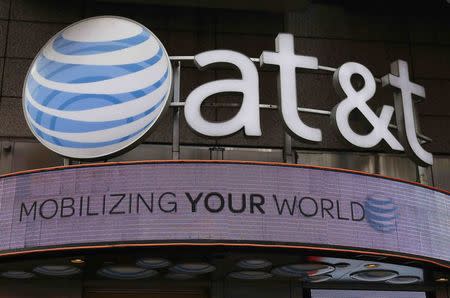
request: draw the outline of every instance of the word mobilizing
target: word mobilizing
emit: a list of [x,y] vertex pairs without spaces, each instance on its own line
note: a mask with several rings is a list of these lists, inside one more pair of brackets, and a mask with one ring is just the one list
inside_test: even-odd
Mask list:
[[111,193],[66,196],[53,198],[44,198],[28,202],[21,202],[16,215],[20,223],[41,220],[49,220],[61,218],[103,216],[120,216],[135,215],[189,213],[203,215],[229,213],[227,214],[270,215],[310,218],[325,218],[349,221],[361,221],[365,219],[365,207],[362,203],[355,201],[342,201],[338,199],[319,198],[308,195],[295,194],[289,195],[254,193],[237,193],[213,191],[205,192],[201,191],[197,192],[183,191],[185,192],[160,191],[162,192],[153,192]]

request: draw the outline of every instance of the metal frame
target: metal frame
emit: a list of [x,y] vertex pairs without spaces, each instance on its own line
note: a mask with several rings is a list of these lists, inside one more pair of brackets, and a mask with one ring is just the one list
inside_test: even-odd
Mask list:
[[[304,108],[298,107],[298,111],[303,113],[307,113],[319,115],[330,116],[332,111],[308,108]],[[195,56],[170,56],[170,60],[177,62],[176,66],[179,70],[182,61],[193,61]],[[240,107],[240,104],[234,103],[223,103],[217,104],[205,104],[205,106],[212,107],[226,107],[233,108]],[[184,106],[184,101],[180,101],[179,94],[175,101],[175,92],[174,94],[174,99],[170,105],[170,107],[175,108],[179,108]],[[181,74],[181,72],[174,73],[174,90],[179,89],[180,87]],[[277,110],[279,106],[271,104],[261,104],[258,106],[262,109]],[[432,141],[432,139],[418,132],[417,133],[418,137],[422,140],[422,143],[427,143]],[[328,72],[332,72],[336,71],[336,68],[325,66],[319,65],[319,70]],[[250,58],[254,63],[259,63],[260,59],[258,58]],[[396,125],[390,124],[389,127],[394,129],[398,129]],[[375,78],[376,82],[381,84],[381,78]]]
[[[169,106],[173,109],[172,150],[172,160],[180,160],[180,109],[184,107],[185,103],[180,94],[181,86],[181,69],[183,61],[193,61],[195,56],[169,56],[170,59],[173,65],[173,82],[172,99]],[[285,132],[283,150],[283,156],[284,162],[295,164],[297,160],[295,152],[292,147],[292,137]],[[318,109],[297,107],[298,112],[326,116],[331,116],[331,111]],[[240,108],[240,103],[206,103],[205,106],[211,107],[232,108]],[[424,169],[418,166],[417,171],[418,169],[417,177],[419,181],[425,184],[429,183]],[[221,151],[217,154],[211,153],[215,159],[223,159],[223,151],[225,148],[212,147],[211,151]],[[259,104],[259,109],[272,110],[278,110],[278,105],[272,104]],[[432,141],[432,139],[418,132],[417,133],[420,143],[427,143]],[[337,68],[319,65],[318,69],[325,72],[335,72]],[[64,165],[74,164],[74,160],[68,158],[64,158]],[[260,63],[260,58],[249,58],[253,63]],[[391,129],[398,129],[396,125],[392,124],[388,124]],[[377,83],[381,84],[381,78],[374,78]]]
[[[175,68],[173,76],[173,97],[169,107],[174,109],[173,113],[174,117],[173,122],[172,151],[172,159],[176,160],[180,158],[180,110],[185,104],[184,100],[182,101],[180,97],[181,71],[181,66],[183,61],[193,61],[195,56],[170,56],[170,60],[175,63]],[[287,133],[285,133],[283,149],[283,156],[284,162],[291,163],[296,163],[297,159],[292,147],[292,137]],[[299,113],[307,113],[331,117],[331,111],[317,109],[297,107]],[[417,166],[417,179],[420,183],[429,184],[430,182],[423,167]],[[241,106],[237,103],[215,103],[213,104],[205,104],[205,106],[212,107],[234,108]],[[424,144],[432,141],[432,139],[416,131],[420,143]],[[279,106],[271,104],[259,104],[259,109],[277,110]],[[317,69],[327,72],[335,72],[336,68],[327,66],[319,65]],[[251,58],[249,59],[255,63],[260,63],[260,58]],[[389,128],[398,130],[397,126],[393,124],[389,124]],[[381,78],[375,78],[376,83],[381,84]],[[218,157],[223,156],[223,151],[218,156],[214,155],[215,159]],[[212,150],[217,149],[215,146]]]

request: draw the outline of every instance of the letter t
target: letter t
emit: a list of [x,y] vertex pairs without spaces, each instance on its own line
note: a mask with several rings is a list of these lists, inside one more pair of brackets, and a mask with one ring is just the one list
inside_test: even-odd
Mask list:
[[279,33],[275,41],[276,52],[263,51],[260,57],[260,65],[268,64],[273,65],[278,65],[280,69],[278,78],[279,100],[279,107],[286,126],[290,133],[301,138],[309,141],[320,142],[322,138],[321,130],[307,126],[300,118],[298,112],[296,74],[296,68],[318,69],[318,61],[316,57],[305,56],[299,55],[295,55],[294,46],[294,39],[292,34]]
[[420,163],[426,165],[433,165],[433,156],[422,147],[418,140],[416,129],[417,131],[414,115],[414,107],[412,99],[412,94],[425,98],[425,89],[421,86],[410,81],[407,62],[401,60],[397,60],[391,64],[391,73],[382,77],[382,87],[389,85],[394,87],[394,97],[396,120],[400,138],[407,152],[416,157],[415,159]]

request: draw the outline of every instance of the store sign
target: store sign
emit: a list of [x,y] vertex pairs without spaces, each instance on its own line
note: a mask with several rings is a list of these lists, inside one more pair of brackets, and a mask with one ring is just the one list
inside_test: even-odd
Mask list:
[[172,71],[168,54],[161,43],[154,34],[143,26],[130,20],[116,17],[100,17],[83,20],[68,27],[55,35],[43,48],[33,62],[26,78],[23,94],[23,105],[27,123],[38,140],[48,148],[64,156],[79,159],[101,158],[131,149],[155,124],[169,102],[172,78]]
[[[146,135],[155,124],[167,105],[170,94],[172,76],[169,58],[163,46],[153,33],[143,26],[133,21],[117,17],[94,17],[71,25],[53,37],[43,48],[33,63],[27,76],[23,96],[26,119],[35,136],[46,146],[57,153],[76,159],[93,159],[104,158],[128,150]],[[384,142],[397,151],[408,151],[421,165],[433,165],[433,156],[423,148],[418,140],[412,95],[425,97],[424,88],[410,81],[406,62],[399,60],[392,65],[391,73],[383,77],[383,85],[394,87],[395,109],[400,140],[388,128],[395,110],[393,106],[383,106],[379,115],[372,110],[367,103],[375,94],[376,84],[372,73],[363,65],[353,62],[344,63],[334,72],[334,86],[343,99],[332,111],[333,122],[344,139],[359,148],[373,148]],[[261,136],[258,71],[253,61],[243,54],[229,50],[213,50],[194,55],[194,61],[200,69],[216,63],[226,63],[238,68],[242,78],[211,81],[198,87],[186,97],[184,112],[187,123],[194,131],[208,137],[224,137],[243,130],[246,136]],[[323,137],[320,129],[309,126],[302,121],[297,109],[301,102],[297,97],[296,68],[318,70],[318,58],[295,54],[293,35],[280,32],[275,41],[275,52],[262,51],[260,65],[274,65],[279,67],[279,108],[287,131],[293,136],[309,142],[321,142]],[[243,95],[242,104],[236,115],[225,122],[210,122],[201,115],[201,105],[208,97],[225,92],[239,93]],[[357,109],[366,119],[371,128],[370,133],[363,135],[353,129],[349,121],[350,113]],[[351,82],[352,75],[360,75],[364,82],[363,88],[357,91]]]
[[30,250],[47,247],[92,246],[97,244],[191,242],[200,243],[212,242],[255,243],[343,247],[374,251],[388,251],[400,254],[408,254],[434,259],[447,264],[450,260],[450,227],[447,220],[450,207],[450,194],[421,186],[362,174],[292,165],[278,165],[229,162],[152,162],[147,163],[113,164],[103,163],[98,166],[87,166],[52,170],[0,178],[0,254],[18,250]]

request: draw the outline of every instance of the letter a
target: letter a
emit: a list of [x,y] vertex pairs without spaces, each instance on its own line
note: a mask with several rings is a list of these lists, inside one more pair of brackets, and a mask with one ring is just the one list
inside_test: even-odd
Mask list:
[[[247,56],[231,50],[214,50],[201,53],[194,57],[194,61],[199,68],[215,63],[227,63],[232,64],[238,68],[242,75],[242,79],[227,79],[210,82],[202,85],[198,87],[190,93],[186,100],[184,110],[185,117],[188,124],[193,130],[203,135],[213,137],[223,137],[237,132],[243,128],[246,136],[261,136],[259,105],[259,86],[258,73],[255,65]],[[209,96],[223,92],[238,92],[243,94],[242,104],[239,111],[232,119],[222,122],[212,122],[205,120],[201,114],[201,105]]]

